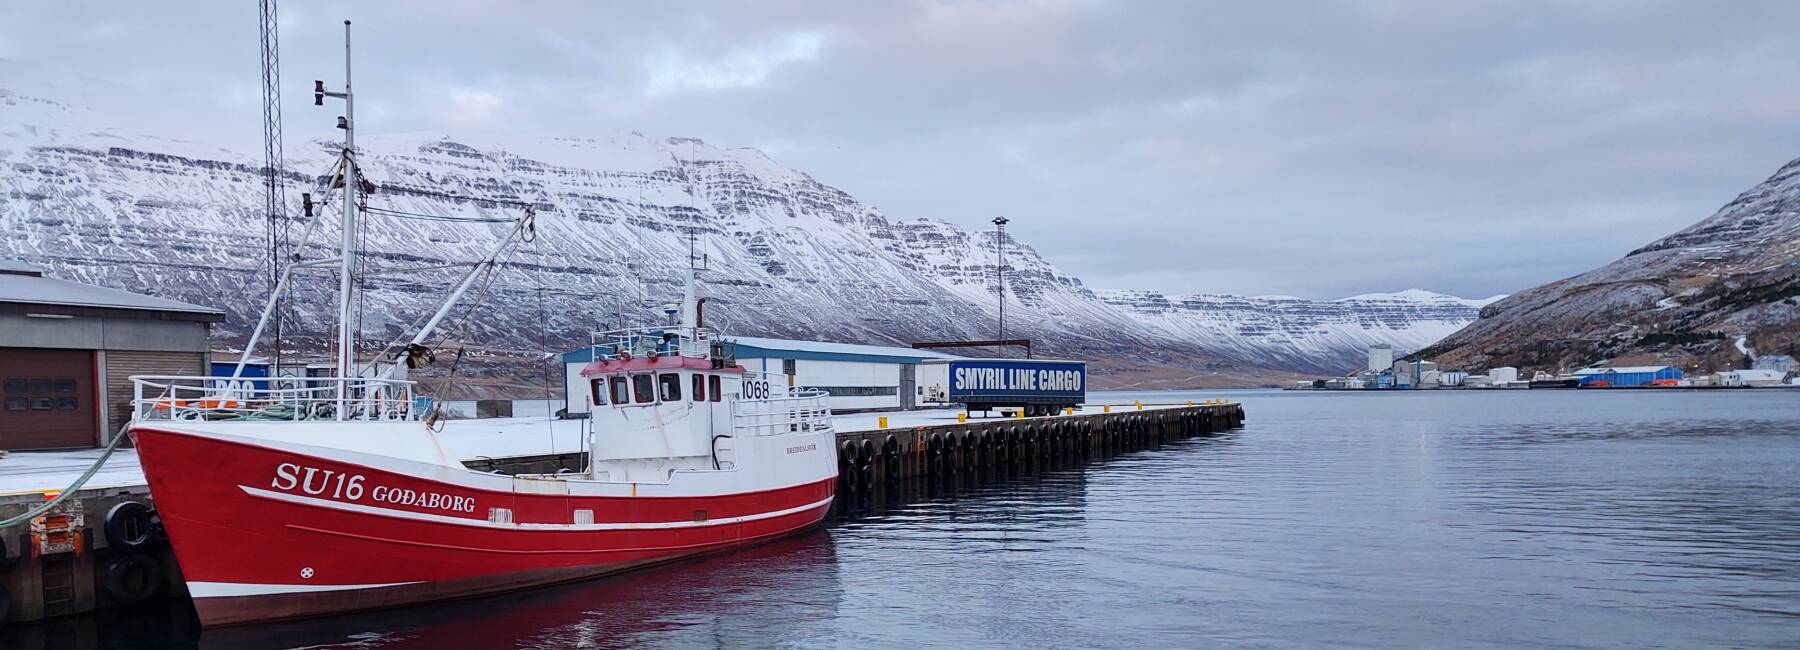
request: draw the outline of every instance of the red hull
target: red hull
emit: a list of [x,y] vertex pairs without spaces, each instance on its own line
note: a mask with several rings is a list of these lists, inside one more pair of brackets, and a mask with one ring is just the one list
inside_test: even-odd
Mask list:
[[[472,487],[454,470],[438,472],[438,480],[302,453],[138,426],[132,431],[151,490],[204,626],[217,626],[324,615],[503,592],[609,574],[778,537],[816,526],[829,511],[835,478],[777,489],[725,495],[643,497],[516,493],[510,490]],[[490,523],[491,508],[508,508],[513,523]],[[590,510],[593,523],[572,523],[575,510]]]

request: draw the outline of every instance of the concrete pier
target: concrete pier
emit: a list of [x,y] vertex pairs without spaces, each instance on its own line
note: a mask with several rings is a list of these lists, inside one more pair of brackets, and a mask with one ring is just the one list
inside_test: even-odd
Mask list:
[[[912,477],[953,476],[1044,461],[1088,458],[1241,427],[1245,414],[1240,404],[1217,401],[1197,404],[1159,404],[1091,405],[1074,413],[1034,418],[977,418],[960,421],[951,410],[859,414],[836,418],[840,490],[852,496],[877,489],[884,483]],[[154,507],[147,486],[143,485],[132,454],[120,453],[93,482],[100,486],[81,490],[52,512],[0,533],[0,623],[21,623],[115,607],[138,607],[155,601],[187,597],[176,561],[155,526],[106,526],[116,508]],[[535,421],[493,422],[459,421],[460,450],[488,452],[463,463],[471,469],[507,473],[551,473],[582,468],[585,454],[574,450],[581,436],[579,421]],[[47,500],[49,490],[72,481],[82,469],[47,471],[27,482],[36,487],[0,494],[0,517],[13,516]],[[492,454],[506,448],[495,441],[513,437],[534,440],[548,430],[552,453]]]

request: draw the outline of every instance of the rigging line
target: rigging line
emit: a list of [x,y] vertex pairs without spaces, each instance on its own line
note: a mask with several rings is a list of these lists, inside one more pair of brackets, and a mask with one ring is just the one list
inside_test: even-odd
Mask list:
[[486,217],[455,217],[444,215],[434,215],[401,211],[375,206],[362,208],[368,212],[408,219],[450,222],[481,223],[509,223],[516,220],[512,218]]
[[536,207],[537,204],[509,199],[500,199],[465,196],[400,185],[377,184],[376,186],[379,190],[389,193],[410,194],[436,197],[458,201],[482,202],[521,207]]
[[483,284],[475,299],[469,306],[457,323],[458,332],[456,338],[458,345],[457,355],[452,364],[450,371],[442,384],[442,392],[447,400],[454,385],[454,379],[461,362],[465,355],[467,344],[467,329],[470,318],[484,300],[501,263],[496,259],[496,264],[489,266],[484,272]]
[[[509,253],[512,249],[511,243],[509,243],[492,256],[472,263],[475,265],[486,264],[492,259],[493,263],[484,273],[484,277],[491,283],[491,275],[497,266],[503,263],[500,258],[501,253]],[[385,358],[402,344],[407,337],[403,334],[400,338],[398,338],[384,346],[378,354],[376,358]],[[409,327],[401,331],[416,331],[428,316],[432,315],[433,312],[426,312],[417,318]],[[471,264],[458,264],[434,268],[456,268],[464,266],[469,266]],[[452,326],[459,326],[462,322],[459,320]],[[440,339],[440,342],[448,339],[447,335],[444,339]],[[428,267],[423,270],[429,270],[434,267]],[[479,300],[470,307],[479,304]],[[448,331],[449,327],[444,329]]]
[[404,268],[367,272],[365,276],[374,277],[388,275],[393,275],[460,268],[465,268],[481,262],[471,262],[450,264],[435,266]]
[[[531,243],[532,251],[538,254],[539,260],[533,274],[536,279],[539,315],[538,320],[539,330],[540,356],[538,363],[544,386],[544,398],[547,411],[552,404],[550,371],[553,366],[551,362],[552,356],[548,343],[548,324],[549,316],[545,303],[546,286],[543,278],[546,265],[542,263],[542,248],[538,238],[534,233]],[[553,418],[546,418],[546,429],[549,436],[551,454],[557,453]]]
[[[356,295],[357,305],[354,317],[355,335],[351,342],[352,349],[350,363],[355,364],[355,342],[362,340],[368,282],[367,277],[368,254],[366,256],[368,219],[358,219],[356,223],[357,229],[357,253],[354,263],[353,289]],[[358,210],[366,210],[366,197],[359,195]],[[357,178],[361,177],[359,166],[352,159],[351,164]]]

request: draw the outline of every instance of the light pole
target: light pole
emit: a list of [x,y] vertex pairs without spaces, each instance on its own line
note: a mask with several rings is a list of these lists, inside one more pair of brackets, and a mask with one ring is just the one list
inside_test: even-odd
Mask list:
[[1005,227],[1009,220],[1003,216],[999,216],[991,221],[997,226],[996,243],[997,254],[996,277],[996,287],[999,305],[998,340],[1005,340],[1005,323],[1004,316],[1005,294],[1005,259],[1004,255],[1005,245]]

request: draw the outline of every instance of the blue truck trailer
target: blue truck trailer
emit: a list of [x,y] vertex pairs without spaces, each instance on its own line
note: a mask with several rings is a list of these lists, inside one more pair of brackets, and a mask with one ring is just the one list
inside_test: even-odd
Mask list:
[[960,404],[971,412],[985,412],[1005,408],[1020,408],[1029,416],[1047,415],[1085,402],[1085,362],[1025,359],[956,359],[952,360],[926,360],[919,365],[919,382],[927,404]]

